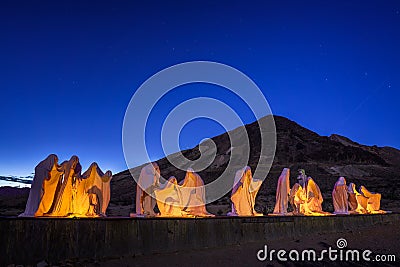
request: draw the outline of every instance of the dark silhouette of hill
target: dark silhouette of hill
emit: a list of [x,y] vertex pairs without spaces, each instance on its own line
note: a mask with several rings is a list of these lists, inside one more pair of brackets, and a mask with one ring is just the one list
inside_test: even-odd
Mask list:
[[[277,137],[277,146],[273,165],[260,190],[256,202],[256,209],[265,212],[270,212],[274,205],[277,180],[283,168],[288,166],[291,170],[291,186],[296,182],[297,170],[301,168],[305,169],[307,174],[315,179],[322,191],[325,199],[323,207],[328,211],[332,211],[331,194],[335,182],[341,176],[345,176],[348,182],[354,182],[357,186],[364,185],[370,190],[382,193],[382,199],[383,208],[390,209],[396,208],[400,198],[400,190],[398,186],[400,181],[399,167],[400,159],[400,150],[390,147],[365,146],[339,135],[321,136],[284,117],[274,115]],[[127,170],[114,175],[112,182],[112,193],[111,204],[117,206],[132,205],[135,195],[135,183],[129,171]],[[230,140],[227,133],[212,138],[217,147],[217,154],[213,163],[206,169],[199,173],[206,183],[211,182],[222,173],[229,161]],[[245,126],[250,140],[251,151],[248,165],[254,170],[257,164],[260,153],[260,136],[258,123],[254,122]],[[184,179],[185,171],[177,169],[169,163],[167,158],[156,161],[160,167],[162,176],[167,178],[173,175],[179,180]],[[214,213],[223,214],[229,209],[229,192],[225,197],[209,205],[209,207]],[[182,151],[183,155],[192,161],[200,156],[199,145],[191,149]],[[134,176],[138,177],[143,164],[131,170]]]

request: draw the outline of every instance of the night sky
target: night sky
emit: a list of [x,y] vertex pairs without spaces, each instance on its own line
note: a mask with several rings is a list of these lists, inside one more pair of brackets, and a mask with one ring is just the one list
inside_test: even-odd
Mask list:
[[[101,168],[118,172],[126,169],[121,143],[122,124],[126,108],[136,89],[153,74],[169,66],[187,61],[206,60],[227,64],[245,73],[261,88],[274,114],[284,116],[322,135],[341,134],[363,144],[371,145],[400,147],[399,101],[400,97],[400,1],[281,1],[269,2],[201,1],[161,2],[108,1],[0,1],[0,78],[1,94],[0,117],[0,175],[29,175],[37,163],[51,153],[57,153],[62,162],[74,154],[79,156],[84,169],[95,160]],[[223,89],[204,84],[194,84],[178,88],[159,102],[149,126],[153,129],[147,142],[152,159],[163,157],[160,147],[159,129],[163,119],[174,106],[194,96],[206,96],[220,99],[235,109],[246,124],[255,119],[242,102]],[[179,138],[182,149],[193,147],[205,137],[212,137],[225,131],[218,123],[205,119],[197,119],[184,126]],[[143,159],[137,158],[138,165]]]

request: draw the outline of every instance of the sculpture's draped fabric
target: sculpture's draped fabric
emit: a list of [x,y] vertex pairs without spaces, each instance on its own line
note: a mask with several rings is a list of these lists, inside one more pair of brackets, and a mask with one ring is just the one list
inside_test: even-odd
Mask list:
[[54,216],[66,217],[74,212],[72,203],[73,185],[75,181],[76,177],[80,177],[81,170],[82,168],[79,162],[79,158],[76,156],[72,156],[70,160],[66,161],[61,164],[61,169],[64,173],[63,179],[61,185],[57,191],[55,200],[54,205],[51,210],[49,215]]
[[189,216],[215,216],[206,210],[205,201],[205,192],[204,183],[200,176],[196,173],[190,167],[186,173],[185,179],[179,183],[180,187],[181,203],[182,210],[182,214]]
[[[112,175],[111,171],[108,171],[104,174],[95,162],[93,163],[85,173],[81,175],[82,166],[80,165],[78,156],[72,156],[70,160],[58,165],[58,156],[51,154],[43,161],[38,164],[35,169],[35,176],[34,181],[27,204],[27,211],[20,216],[34,216],[38,217],[45,216],[55,216],[59,217],[76,216],[97,216],[102,215],[104,216],[110,200],[110,182]],[[39,192],[39,202],[35,204]]]
[[322,208],[323,197],[319,187],[311,177],[309,177],[304,180],[303,178],[298,180],[304,182],[304,189],[300,183],[296,183],[291,190],[290,195],[290,202],[294,210],[294,214],[312,215],[317,216],[322,216],[330,214],[323,211]]
[[254,208],[255,204],[255,199],[263,181],[258,179],[253,179],[250,167],[246,167],[237,171],[235,176],[234,183],[231,196],[232,206],[232,211],[227,214],[230,216],[256,216],[263,215],[256,212]]
[[302,206],[305,202],[306,203],[307,198],[306,197],[305,191],[299,183],[294,184],[294,185],[290,191],[289,200],[290,203],[293,209],[293,213],[297,215],[298,214],[303,214],[302,211]]
[[306,214],[310,212],[313,213],[324,213],[322,209],[322,205],[323,199],[322,194],[319,187],[311,177],[308,177],[307,181],[306,182],[306,189],[307,203],[305,203],[305,212]]
[[55,200],[57,188],[61,185],[61,180],[63,173],[63,172],[59,170],[60,167],[56,164],[54,164],[52,170],[51,170],[49,178],[44,180],[43,183],[43,195],[40,202],[39,206],[35,214],[36,218],[44,215],[49,212]]
[[368,191],[364,186],[360,186],[360,193],[365,197],[368,199],[366,209],[368,213],[382,213],[384,212],[380,210],[380,206],[381,194]]
[[332,197],[334,209],[335,214],[348,214],[348,189],[346,185],[346,181],[344,177],[340,177],[337,182],[336,182],[332,193]]
[[139,178],[137,186],[136,195],[136,215],[140,215],[155,216],[154,208],[156,204],[154,193],[155,188],[157,188],[159,183],[160,173],[160,169],[156,163],[151,163],[142,168]]
[[107,171],[105,175],[96,163],[92,163],[88,170],[80,177],[75,181],[73,200],[73,206],[74,214],[84,216],[106,216],[106,210],[108,206],[110,199],[110,183],[112,175],[111,171]]
[[179,186],[176,178],[173,176],[171,176],[166,183],[160,185],[160,187],[154,190],[155,195],[157,200],[157,205],[161,216],[175,216],[177,217],[182,216],[181,198],[180,186]]
[[102,193],[103,199],[102,204],[100,208],[101,215],[105,216],[111,197],[111,189],[110,184],[112,177],[112,173],[109,169],[102,177],[102,184],[103,188],[102,189]]
[[278,180],[278,182],[276,192],[276,202],[273,214],[279,214],[283,215],[287,213],[288,203],[288,197],[291,191],[290,186],[289,178],[290,176],[290,171],[288,168],[284,168]]
[[350,183],[348,187],[348,197],[349,211],[353,213],[356,213],[363,214],[367,213],[367,207],[368,199],[359,193],[356,189],[356,187],[354,183]]
[[51,172],[54,166],[57,168],[58,159],[56,155],[51,154],[44,160],[39,163],[35,168],[35,172],[31,187],[28,198],[25,210],[20,216],[25,217],[33,217],[38,209],[42,197],[44,193],[43,190],[43,181],[51,178]]

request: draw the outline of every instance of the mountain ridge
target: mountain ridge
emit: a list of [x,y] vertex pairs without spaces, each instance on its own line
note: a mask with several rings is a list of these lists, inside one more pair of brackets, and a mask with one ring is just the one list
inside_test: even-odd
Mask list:
[[[335,182],[341,176],[345,176],[351,182],[355,182],[358,187],[362,184],[374,191],[380,192],[387,191],[389,198],[396,198],[396,195],[400,195],[400,190],[394,189],[386,190],[391,187],[386,183],[389,177],[394,177],[397,184],[400,180],[399,172],[400,152],[397,148],[388,147],[366,146],[353,141],[348,138],[335,134],[328,136],[322,136],[313,131],[306,128],[293,121],[282,116],[274,116],[277,138],[276,152],[272,166],[259,192],[256,203],[260,211],[268,211],[274,203],[276,183],[280,173],[285,166],[291,168],[291,184],[296,183],[296,171],[300,168],[306,169],[307,174],[313,177],[320,186],[326,199],[325,204],[326,209],[332,209],[329,199]],[[135,193],[135,183],[131,175],[138,177],[141,169],[145,163],[132,169],[123,171],[115,175],[112,181],[112,186],[119,189],[114,190],[111,201],[115,206],[133,204]],[[217,154],[209,168],[199,172],[205,183],[209,183],[221,174],[228,161],[228,151],[230,147],[229,138],[227,132],[211,138],[217,146]],[[260,151],[259,141],[260,137],[258,123],[256,121],[229,131],[234,132],[241,127],[245,127],[249,136],[251,153],[248,166],[254,171]],[[184,179],[185,171],[177,169],[168,162],[166,157],[155,161],[160,167],[161,175],[167,179],[173,175],[179,180]],[[210,206],[225,206],[216,212],[222,215],[229,206],[229,193]],[[198,158],[200,154],[198,145],[193,148],[181,151],[184,156],[191,160]],[[385,202],[385,193],[382,200]]]

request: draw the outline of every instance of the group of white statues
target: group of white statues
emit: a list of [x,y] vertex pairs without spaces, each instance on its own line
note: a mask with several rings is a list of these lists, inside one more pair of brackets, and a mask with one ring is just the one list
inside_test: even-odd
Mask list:
[[380,206],[381,194],[368,191],[364,186],[360,186],[359,191],[357,191],[354,183],[350,183],[347,187],[345,177],[340,177],[336,183],[334,189],[332,193],[334,209],[336,214],[356,214],[379,213],[384,213],[384,211],[380,210]]
[[[299,174],[297,178],[298,182],[291,189],[289,184],[290,170],[285,168],[282,172],[278,180],[276,195],[276,203],[273,214],[276,215],[309,215],[320,216],[329,215],[331,214],[322,210],[323,197],[320,188],[311,177],[307,177],[303,169],[299,169]],[[334,210],[334,214],[356,214],[379,213],[384,213],[380,208],[380,204],[381,194],[369,192],[364,186],[360,186],[360,194],[355,188],[355,184],[352,183],[347,187],[345,177],[340,177],[333,187],[332,198]],[[288,202],[292,205],[293,212],[288,213]]]
[[[191,169],[188,169],[185,178],[179,184],[174,176],[170,177],[164,184],[160,184],[160,170],[156,162],[145,166],[141,171],[138,182],[136,197],[136,213],[132,214],[133,217],[157,216],[188,217],[204,217],[215,216],[206,211],[204,183],[200,176]],[[290,169],[284,168],[278,180],[276,195],[276,203],[272,215],[293,215],[320,216],[333,215],[322,210],[323,197],[320,189],[316,182],[310,177],[306,176],[305,171],[300,168],[297,182],[290,188]],[[347,187],[345,179],[341,176],[334,187],[332,195],[335,214],[349,214],[384,213],[380,209],[380,194],[369,192],[364,186],[360,186],[360,194],[355,189],[355,185],[351,184]],[[231,195],[232,206],[228,216],[264,216],[254,209],[256,197],[263,181],[252,177],[251,170],[248,166],[236,172]],[[288,203],[292,206],[293,212],[288,212]],[[158,214],[154,211],[156,204],[159,210]]]
[[92,217],[105,216],[110,199],[110,181],[112,177],[111,171],[103,173],[96,163],[92,163],[87,171],[81,174],[82,167],[77,156],[72,156],[69,161],[65,161],[59,165],[57,155],[51,154],[44,160],[35,167],[35,172],[25,211],[19,216],[24,217],[40,217],[44,216],[67,217]]
[[159,180],[160,176],[160,170],[156,162],[145,166],[141,171],[136,192],[136,213],[131,216],[155,216],[157,215],[154,210],[156,203],[157,205],[161,216],[187,217],[198,216],[203,217],[214,216],[206,210],[205,203],[205,198],[204,183],[200,176],[191,169],[188,169],[185,178],[179,184],[174,176],[170,177],[164,184],[160,184]]
[[[35,174],[26,206],[25,212],[19,216],[33,217],[51,216],[62,217],[91,217],[106,216],[106,212],[110,199],[110,181],[112,177],[111,171],[103,173],[96,163],[92,163],[88,170],[81,175],[81,166],[77,156],[72,156],[69,161],[65,161],[59,165],[57,155],[51,154],[36,166]],[[164,184],[160,184],[160,169],[156,163],[151,163],[142,168],[138,181],[136,193],[136,212],[130,216],[139,217],[167,216],[176,217],[209,217],[214,216],[206,210],[205,190],[204,183],[201,177],[191,169],[187,170],[185,178],[180,182],[172,175]],[[314,180],[306,175],[304,170],[300,168],[296,183],[290,188],[290,169],[284,168],[278,180],[276,192],[276,203],[272,215],[304,215],[323,216],[332,214],[322,210],[323,197],[320,188]],[[381,194],[369,192],[363,185],[358,192],[352,182],[347,187],[345,177],[340,177],[334,186],[332,197],[335,214],[353,214],[384,213],[380,208]],[[231,194],[232,210],[226,214],[230,216],[263,216],[254,209],[256,197],[263,180],[252,177],[251,169],[247,166],[236,172]],[[289,202],[293,211],[288,212]],[[159,213],[154,212],[157,204]]]

